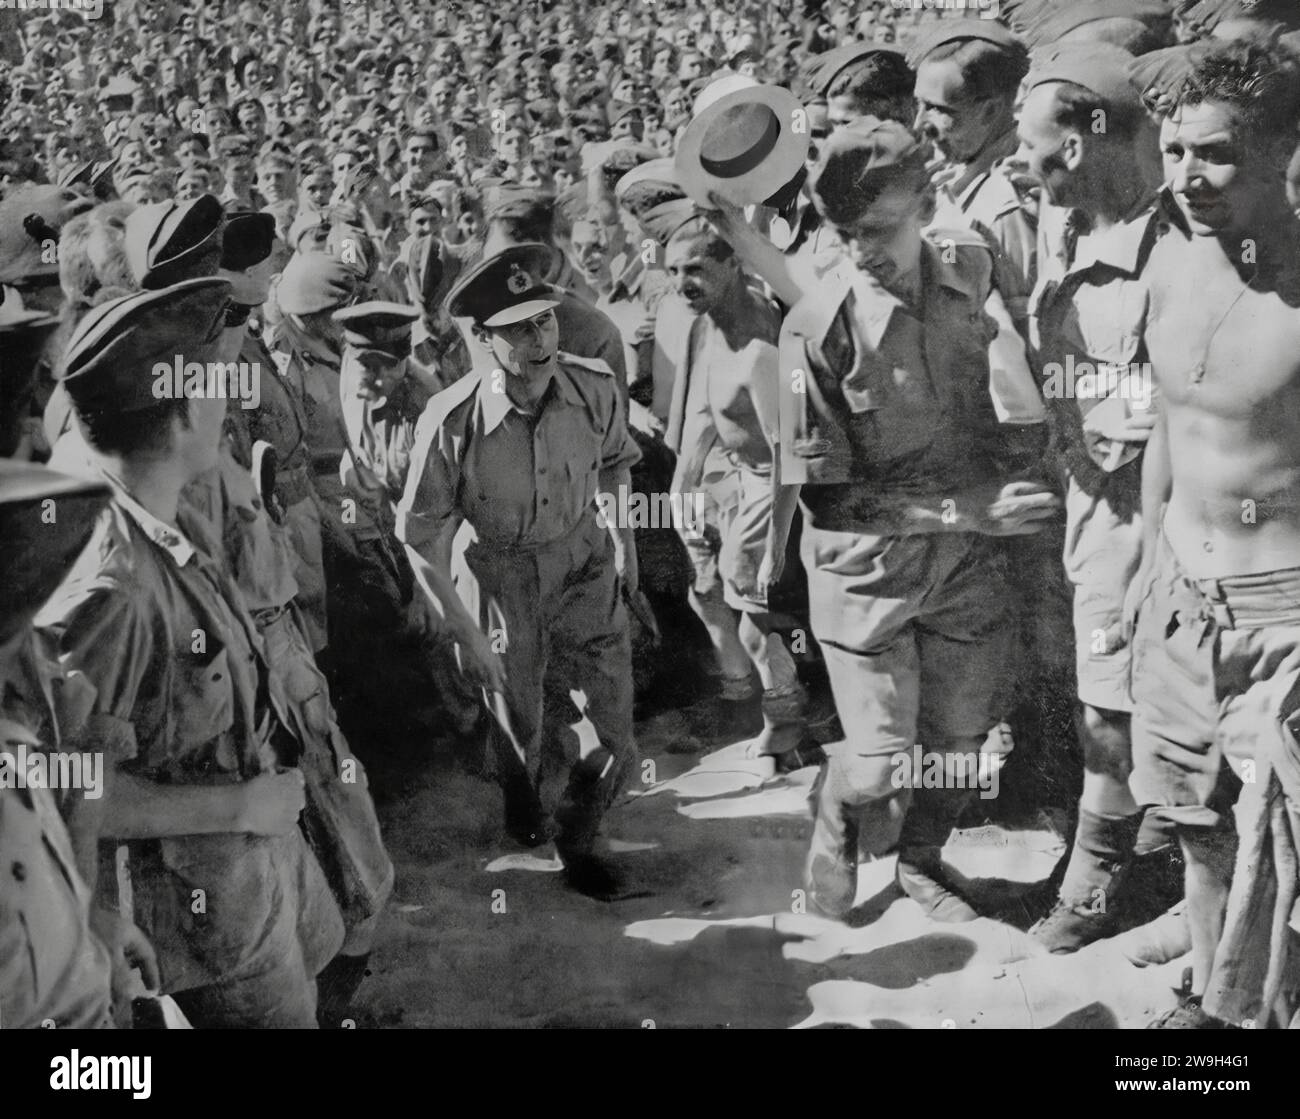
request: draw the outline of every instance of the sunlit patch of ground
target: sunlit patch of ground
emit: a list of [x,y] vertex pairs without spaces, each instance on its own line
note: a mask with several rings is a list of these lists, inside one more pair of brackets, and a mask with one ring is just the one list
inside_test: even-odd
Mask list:
[[[1023,931],[987,918],[961,926],[932,923],[893,886],[894,860],[887,857],[862,864],[856,910],[847,924],[809,913],[802,894],[802,866],[811,826],[806,802],[813,770],[772,779],[768,762],[748,758],[744,742],[694,756],[676,752],[672,720],[641,726],[641,754],[654,764],[606,817],[603,851],[641,896],[606,904],[569,892],[549,847],[526,853],[502,833],[500,796],[493,786],[466,775],[442,755],[420,754],[382,778],[381,817],[398,870],[396,893],[361,999],[359,1026],[805,1027],[835,1025],[871,1028],[1137,1027],[1173,1004],[1180,963],[1139,969],[1115,945],[1101,944],[1073,956],[1047,956]],[[1027,884],[1047,877],[1063,845],[1046,817],[1022,831],[990,826],[957,832],[944,854],[970,880]]]

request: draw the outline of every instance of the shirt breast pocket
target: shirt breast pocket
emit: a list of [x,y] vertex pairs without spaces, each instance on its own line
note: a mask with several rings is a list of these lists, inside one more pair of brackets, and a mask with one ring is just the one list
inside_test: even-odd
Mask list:
[[183,657],[177,665],[173,722],[172,762],[181,764],[188,769],[213,767],[230,772],[238,772],[238,766],[231,743],[216,743],[212,748],[207,745],[225,737],[234,724],[234,688],[231,676],[229,650],[224,646],[206,657],[202,654]]
[[566,474],[572,485],[586,487],[592,491],[587,497],[593,497],[603,455],[604,430],[596,428],[593,420],[593,426],[581,427],[572,424],[566,434],[565,445],[562,450],[564,457]]
[[1136,359],[1141,342],[1143,318],[1140,307],[1133,297],[1141,294],[1084,285],[1076,294],[1075,321],[1086,354],[1092,362],[1127,367]]

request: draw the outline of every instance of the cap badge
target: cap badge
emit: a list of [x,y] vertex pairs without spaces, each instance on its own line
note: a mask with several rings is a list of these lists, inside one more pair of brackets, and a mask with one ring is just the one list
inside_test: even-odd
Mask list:
[[505,283],[510,293],[517,295],[521,294],[533,286],[529,275],[516,264],[512,264],[510,273]]

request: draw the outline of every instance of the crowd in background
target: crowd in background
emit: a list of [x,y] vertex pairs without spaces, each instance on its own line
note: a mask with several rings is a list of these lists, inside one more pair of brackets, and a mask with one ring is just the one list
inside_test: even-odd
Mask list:
[[[897,886],[938,922],[1009,912],[962,881],[941,854],[992,767],[1016,810],[1069,806],[1074,840],[1053,877],[1014,902],[1048,952],[1071,952],[1150,918],[1161,959],[1190,954],[1187,989],[1165,1027],[1289,1026],[1300,1011],[1296,853],[1300,829],[1300,348],[1300,18],[1284,0],[1003,0],[999,3],[528,3],[199,5],[106,0],[101,11],[0,9],[0,515],[4,522],[4,750],[104,758],[104,796],[0,784],[0,1012],[3,1024],[126,1025],[132,967],[200,1026],[337,1026],[354,1004],[394,884],[364,766],[397,735],[446,738],[464,766],[502,785],[507,832],[523,846],[556,845],[572,889],[615,901],[626,884],[593,848],[602,817],[636,772],[632,714],[687,710],[678,749],[692,752],[743,733],[771,779],[815,765],[805,888],[822,914],[849,917],[861,854],[898,853]],[[946,778],[899,784],[898,759],[919,744]],[[637,498],[673,517],[628,518]]]

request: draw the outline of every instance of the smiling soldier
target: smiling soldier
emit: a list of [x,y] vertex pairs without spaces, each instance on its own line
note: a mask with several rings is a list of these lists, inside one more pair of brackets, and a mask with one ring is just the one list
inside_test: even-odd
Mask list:
[[[1144,567],[1133,654],[1133,794],[1139,805],[1157,805],[1175,823],[1184,854],[1193,968],[1189,998],[1157,1023],[1163,1028],[1222,1028],[1223,1022],[1286,1026],[1296,1008],[1295,896],[1300,768],[1300,368],[1300,228],[1286,201],[1284,176],[1300,115],[1294,61],[1254,43],[1232,41],[1197,60],[1161,128],[1165,177],[1176,201],[1179,221],[1151,254],[1151,314],[1146,341],[1163,400],[1148,446],[1143,475]],[[1233,813],[1241,846],[1233,867]]]
[[[477,338],[489,348],[499,368],[475,370],[433,398],[419,423],[397,529],[429,601],[455,635],[465,672],[484,687],[496,717],[492,732],[503,776],[508,829],[525,843],[536,844],[550,829],[539,796],[544,690],[581,694],[600,746],[572,766],[568,788],[553,814],[556,845],[571,886],[595,897],[610,898],[619,892],[614,873],[591,855],[599,820],[635,763],[630,642],[617,576],[631,593],[637,586],[636,552],[628,525],[608,533],[597,518],[596,495],[630,486],[630,466],[639,459],[608,367],[558,351],[558,290],[540,280],[530,246],[512,246],[490,257],[462,278],[447,299],[451,315],[471,318]],[[453,540],[462,522],[474,531],[464,559],[478,591],[452,580]]]

